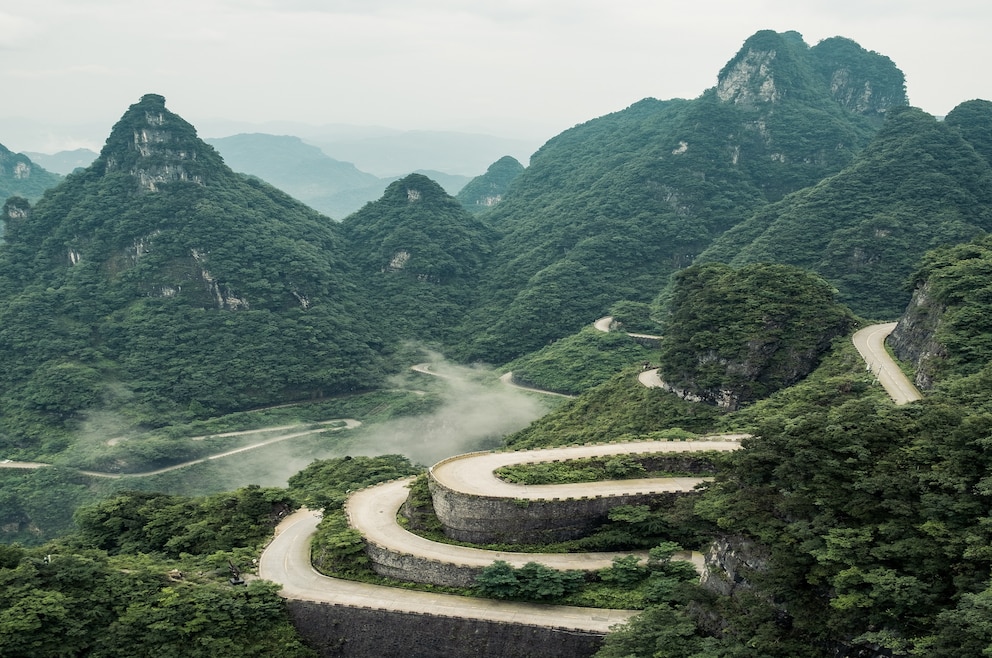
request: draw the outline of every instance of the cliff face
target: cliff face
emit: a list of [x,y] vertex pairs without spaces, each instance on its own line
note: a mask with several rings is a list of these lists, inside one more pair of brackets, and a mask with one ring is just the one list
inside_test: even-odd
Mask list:
[[946,310],[945,306],[933,298],[930,283],[924,283],[916,288],[906,311],[889,338],[889,343],[898,359],[914,364],[916,368],[915,385],[922,390],[930,390],[934,384],[934,375],[939,365],[947,356],[946,348],[936,340],[937,329]]

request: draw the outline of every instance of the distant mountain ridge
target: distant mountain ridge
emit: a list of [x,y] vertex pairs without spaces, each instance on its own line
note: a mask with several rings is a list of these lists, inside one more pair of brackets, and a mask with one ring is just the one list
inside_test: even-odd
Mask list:
[[32,160],[50,171],[63,175],[67,175],[77,169],[87,167],[98,157],[98,153],[86,148],[81,148],[67,151],[62,151],[52,154],[32,152],[24,152]]
[[[236,171],[259,177],[315,209],[335,219],[342,219],[381,196],[391,182],[398,177],[385,179],[359,170],[354,164],[333,159],[317,147],[295,136],[254,133],[204,140],[219,151],[228,165]],[[417,170],[429,175],[454,195],[468,181],[469,177]]]
[[45,190],[57,184],[62,179],[58,174],[48,171],[34,162],[26,154],[15,154],[0,143],[0,201],[14,195],[21,196],[33,201],[41,197]]

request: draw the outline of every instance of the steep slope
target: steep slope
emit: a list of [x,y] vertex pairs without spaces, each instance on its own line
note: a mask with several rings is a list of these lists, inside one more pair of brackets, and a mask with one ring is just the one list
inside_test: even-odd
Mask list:
[[21,196],[33,201],[41,197],[44,191],[58,184],[62,177],[57,174],[52,173],[39,166],[24,154],[14,154],[0,143],[0,201],[12,196]]
[[819,273],[840,290],[842,300],[865,317],[888,318],[899,316],[910,297],[903,284],[927,249],[963,241],[992,228],[992,168],[965,138],[968,133],[953,125],[943,124],[918,109],[900,108],[890,111],[888,119],[870,146],[839,174],[761,210],[722,237],[700,257],[704,260],[716,260],[738,265],[755,262],[775,262],[793,264]]
[[490,208],[498,204],[507,192],[512,182],[524,171],[524,167],[514,158],[510,156],[505,156],[489,166],[485,174],[473,179],[459,191],[456,197],[469,211],[477,213]]
[[380,195],[386,184],[377,177],[359,170],[351,163],[339,161],[329,157],[316,147],[305,143],[297,137],[253,133],[204,140],[220,152],[226,164],[236,171],[259,177],[312,207],[337,219],[342,218]]
[[915,286],[913,296],[892,335],[891,344],[898,357],[914,365],[916,370],[916,385],[930,390],[943,378],[973,376],[987,369],[992,360],[992,323],[986,311],[992,284],[992,238],[985,235],[969,243],[944,247],[927,253],[914,276]]
[[22,204],[7,204],[8,242],[0,251],[0,428],[3,443],[31,455],[59,449],[58,430],[69,430],[86,410],[108,406],[136,423],[162,424],[179,415],[187,418],[264,404],[353,390],[376,382],[379,360],[368,342],[377,340],[362,318],[366,300],[358,293],[336,224],[267,185],[234,175],[212,148],[198,139],[193,127],[165,108],[163,97],[149,94],[128,109],[111,133],[98,159],[87,170],[71,175],[32,209]]
[[755,263],[736,270],[724,264],[710,263],[690,267],[675,275],[669,316],[661,354],[661,377],[680,397],[703,401],[734,410],[796,383],[813,371],[835,338],[848,332],[854,323],[853,315],[834,300],[835,290],[820,277],[791,266]]
[[752,36],[721,72],[717,85],[695,100],[644,100],[622,111],[582,124],[554,138],[537,152],[506,198],[485,217],[503,233],[484,297],[493,300],[475,311],[465,326],[466,357],[502,362],[573,332],[620,300],[649,301],[674,271],[691,263],[717,236],[750,216],[757,208],[841,170],[869,140],[889,104],[905,104],[905,93],[879,98],[867,92],[865,86],[902,90],[902,74],[886,59],[844,40],[831,49],[809,49],[798,34],[764,31]]
[[391,184],[380,199],[348,217],[342,225],[350,256],[359,270],[375,301],[375,311],[379,316],[378,324],[394,338],[425,339],[448,337],[473,300],[482,270],[491,253],[495,237],[493,232],[469,213],[434,181],[420,174],[412,174]]

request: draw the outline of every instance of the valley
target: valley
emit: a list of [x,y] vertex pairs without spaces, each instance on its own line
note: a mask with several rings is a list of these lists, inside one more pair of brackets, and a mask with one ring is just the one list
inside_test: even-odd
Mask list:
[[[992,101],[966,100],[938,118],[910,105],[904,73],[887,57],[840,36],[809,44],[799,32],[760,30],[748,38],[696,98],[643,99],[555,134],[523,161],[503,153],[455,195],[437,171],[411,171],[377,182],[296,137],[253,136],[213,147],[157,93],[144,93],[123,112],[92,164],[48,179],[25,155],[0,151],[3,235],[0,250],[0,612],[0,655],[214,655],[356,656],[502,655],[653,656],[663,647],[674,658],[958,658],[992,651],[992,515],[992,313]],[[336,217],[315,200],[368,185],[382,187]],[[236,145],[260,168],[247,176],[218,152]],[[399,593],[398,580],[435,591]]]

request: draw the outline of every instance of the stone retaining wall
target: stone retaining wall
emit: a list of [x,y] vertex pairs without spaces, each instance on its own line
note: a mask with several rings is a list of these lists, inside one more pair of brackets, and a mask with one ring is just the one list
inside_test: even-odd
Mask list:
[[444,527],[445,534],[455,540],[476,543],[548,543],[579,538],[587,535],[608,520],[608,513],[612,508],[623,505],[671,504],[679,494],[670,492],[657,492],[616,496],[541,500],[511,499],[464,494],[444,486],[429,475],[428,481],[436,515]]
[[601,645],[605,635],[562,628],[543,627],[490,621],[397,612],[368,608],[358,608],[306,601],[290,600],[288,606],[292,622],[306,642],[323,658],[487,658],[586,658],[592,656]]
[[483,568],[437,561],[427,558],[406,553],[401,553],[378,545],[365,540],[365,551],[371,561],[373,570],[379,575],[400,580],[443,586],[460,587],[468,587],[473,585],[476,577]]

